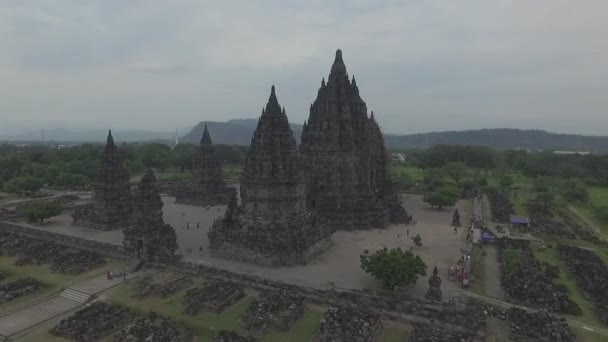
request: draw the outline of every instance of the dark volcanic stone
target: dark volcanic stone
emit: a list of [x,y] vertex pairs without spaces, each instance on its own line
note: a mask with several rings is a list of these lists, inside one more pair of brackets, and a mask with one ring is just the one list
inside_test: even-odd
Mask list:
[[191,331],[177,322],[165,317],[159,316],[155,312],[151,312],[145,317],[139,317],[113,337],[115,342],[129,342],[133,341],[142,342],[192,342],[193,336]]
[[240,189],[241,202],[240,207],[234,194],[223,219],[216,220],[208,234],[211,252],[218,256],[266,265],[285,264],[304,264],[319,254],[331,245],[330,235],[334,232],[326,225],[319,224],[314,216],[307,211],[305,201],[305,180],[296,144],[284,109],[280,108],[273,85],[269,100],[263,111],[253,136],[241,178]]
[[374,341],[382,326],[379,316],[376,314],[347,307],[330,307],[325,313],[321,321],[318,329],[312,340],[314,342],[370,342]]
[[131,225],[123,229],[124,238],[123,243],[126,251],[130,254],[146,261],[163,262],[170,263],[177,259],[175,252],[178,247],[176,233],[170,225],[164,223],[163,218],[163,204],[156,186],[156,178],[153,173],[149,168],[146,173],[142,178],[135,194],[133,206],[133,217]]
[[134,317],[132,312],[124,307],[102,302],[95,302],[86,307],[78,311],[66,319],[63,319],[60,323],[50,330],[50,333],[56,336],[60,336],[75,341],[80,341],[84,342],[91,341],[96,341],[114,332],[129,323]]
[[100,166],[95,179],[92,185],[93,191],[93,205],[83,208],[78,208],[73,215],[74,223],[93,228],[103,230],[109,230],[122,228],[129,225],[131,213],[131,196],[129,178],[127,170],[124,166],[120,152],[114,142],[111,132],[109,132],[106,145],[101,157]]
[[408,223],[412,220],[401,205],[399,197],[387,174],[388,160],[384,139],[373,113],[368,117],[366,104],[359,95],[359,90],[354,77],[349,81],[341,50],[337,50],[327,84],[323,78],[316,100],[311,106],[308,121],[304,123],[300,149],[303,159],[307,178],[308,206],[311,210],[317,212],[323,222],[329,222],[338,229],[365,229],[385,227],[392,221],[396,223]]
[[205,124],[203,135],[193,160],[192,177],[191,183],[184,187],[176,190],[176,203],[190,204],[202,206],[210,206],[224,204],[228,203],[231,195],[234,190],[226,186],[223,176],[221,163],[215,152],[207,126]]
[[42,287],[42,284],[38,281],[32,278],[22,278],[14,281],[3,284],[0,284],[0,303],[7,302],[16,298],[28,295],[35,292]]

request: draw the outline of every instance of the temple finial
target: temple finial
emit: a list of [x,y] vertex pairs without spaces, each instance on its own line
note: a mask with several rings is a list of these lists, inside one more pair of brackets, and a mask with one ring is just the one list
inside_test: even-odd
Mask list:
[[323,77],[321,86],[324,87],[325,87],[326,84],[325,81],[324,77]]
[[202,146],[204,144],[208,145],[212,145],[212,143],[208,129],[207,124],[205,124],[202,137],[200,142]]
[[334,63],[342,63],[343,65],[342,52],[340,49],[337,49],[336,52],[335,56],[335,60]]
[[352,81],[352,85],[355,86],[356,86],[356,80],[354,75],[353,74]]
[[111,130],[110,129],[107,137],[106,148],[115,146],[115,145]]

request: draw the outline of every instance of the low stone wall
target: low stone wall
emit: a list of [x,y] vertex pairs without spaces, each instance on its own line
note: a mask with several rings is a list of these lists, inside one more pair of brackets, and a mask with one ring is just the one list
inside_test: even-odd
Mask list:
[[46,231],[28,227],[10,222],[0,222],[0,230],[28,236],[41,239],[53,241],[72,247],[87,250],[114,257],[121,258],[127,258],[123,247],[117,245],[74,237],[53,232]]

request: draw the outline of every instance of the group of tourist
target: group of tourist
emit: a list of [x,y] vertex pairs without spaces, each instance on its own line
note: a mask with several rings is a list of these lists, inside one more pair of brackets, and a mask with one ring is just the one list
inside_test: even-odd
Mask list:
[[117,279],[121,278],[124,280],[126,280],[128,269],[126,268],[121,272],[120,272],[116,269],[115,269],[112,271],[108,271],[106,275],[107,275],[107,280],[112,280],[116,278]]

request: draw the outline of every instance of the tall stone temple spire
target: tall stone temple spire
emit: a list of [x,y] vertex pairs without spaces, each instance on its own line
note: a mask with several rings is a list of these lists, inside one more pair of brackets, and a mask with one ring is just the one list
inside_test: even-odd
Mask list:
[[176,203],[188,204],[201,206],[226,204],[234,190],[226,186],[224,179],[220,161],[215,154],[215,150],[206,124],[205,124],[202,137],[198,148],[193,159],[192,176],[192,181],[187,187],[180,189],[176,192]]
[[350,81],[343,59],[341,50],[337,50],[327,82],[323,79],[316,99],[310,108],[309,118],[303,129],[300,149],[307,178],[308,207],[325,222],[344,230],[386,227],[392,222],[399,223],[407,223],[411,218],[404,210],[387,174],[388,159],[383,136],[373,114],[368,117],[366,104],[360,96],[358,87],[354,77]]
[[240,188],[241,202],[240,207],[234,195],[223,218],[215,221],[208,235],[211,251],[217,256],[268,265],[306,263],[331,245],[330,237],[333,232],[323,225],[319,225],[306,209],[305,179],[295,139],[289,124],[285,109],[280,107],[273,85],[268,102],[261,115],[252,139],[241,180]]
[[123,244],[127,253],[136,256],[143,261],[166,262],[171,262],[175,260],[175,251],[178,247],[176,237],[176,233],[170,225],[164,223],[163,218],[163,205],[156,182],[156,178],[152,170],[148,169],[146,173],[142,178],[135,193],[133,205],[132,225],[123,229],[124,238]]
[[89,206],[76,210],[73,215],[74,223],[80,225],[103,230],[109,230],[121,228],[128,226],[131,213],[131,196],[129,178],[127,170],[123,164],[120,152],[115,144],[111,131],[109,131],[106,144],[100,160],[100,165],[95,178],[92,184],[93,192],[93,204]]

